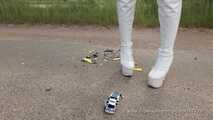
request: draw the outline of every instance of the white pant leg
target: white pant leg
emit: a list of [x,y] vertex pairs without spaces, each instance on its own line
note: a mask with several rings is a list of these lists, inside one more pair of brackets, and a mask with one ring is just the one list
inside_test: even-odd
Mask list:
[[180,20],[182,5],[182,0],[157,0],[158,6],[158,10],[160,25],[160,46],[157,59],[155,64],[151,71],[150,70],[148,84],[153,87],[156,88],[157,88],[161,87],[169,70],[173,60],[173,51],[176,37]]
[[179,24],[180,20],[182,5],[182,0],[157,0],[158,6],[158,10],[160,25],[160,50],[167,52],[169,52],[171,55],[173,52],[174,46],[176,37]]
[[117,3],[118,19],[119,25],[120,37],[121,49],[120,53],[121,59],[122,71],[123,75],[127,76],[131,76],[133,75],[134,61],[132,49],[132,44],[133,46],[132,40],[132,36],[133,24],[134,20],[135,8],[136,0],[118,0]]
[[117,8],[118,16],[119,26],[120,36],[121,46],[130,47],[132,47],[132,33],[134,17],[135,12],[135,8],[136,0],[117,0]]

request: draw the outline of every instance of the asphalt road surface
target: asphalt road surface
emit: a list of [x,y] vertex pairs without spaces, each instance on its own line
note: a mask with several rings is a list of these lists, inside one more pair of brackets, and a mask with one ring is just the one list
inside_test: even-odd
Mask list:
[[[120,66],[119,61],[110,61],[92,65],[86,64],[81,62],[81,58],[90,50],[94,49],[101,50],[108,48],[119,49],[119,38],[117,28],[108,28],[93,26],[74,26],[70,27],[48,26],[31,26],[23,25],[19,26],[9,25],[0,25],[0,120],[213,120],[213,30],[207,29],[189,29],[181,28],[177,38],[174,63],[163,87],[159,89],[153,89],[146,86],[147,75],[154,62],[157,48],[159,44],[159,28],[151,28],[135,29],[134,34],[134,55],[138,66],[143,66],[144,72],[136,72],[132,78],[125,78],[120,73]],[[103,112],[103,101],[114,90],[120,91],[125,96],[115,115],[108,115]]]

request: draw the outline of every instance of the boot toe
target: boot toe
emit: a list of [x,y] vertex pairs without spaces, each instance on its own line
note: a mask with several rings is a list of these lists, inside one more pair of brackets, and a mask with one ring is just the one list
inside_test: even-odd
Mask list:
[[132,77],[133,75],[133,69],[125,67],[126,66],[122,66],[122,75],[124,75],[126,77]]
[[149,73],[148,78],[148,85],[151,87],[156,88],[160,88],[163,84],[164,79],[165,81],[165,72],[163,71],[157,71],[153,70]]
[[134,72],[133,70],[134,66],[133,62],[132,64],[127,66],[128,65],[122,65],[122,74],[127,77],[132,77]]

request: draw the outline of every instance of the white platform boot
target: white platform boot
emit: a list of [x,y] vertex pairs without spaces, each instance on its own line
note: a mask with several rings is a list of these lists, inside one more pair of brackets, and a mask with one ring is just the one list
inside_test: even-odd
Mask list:
[[136,0],[118,0],[117,3],[118,19],[119,23],[120,39],[121,45],[120,52],[121,60],[122,74],[129,77],[133,75],[133,69],[135,64],[134,62],[132,46],[133,45],[132,40],[132,33],[134,17],[135,9]]
[[160,25],[160,47],[158,52],[158,56],[156,62],[154,66],[150,72],[148,76],[148,85],[154,88],[160,88],[162,85],[169,70],[173,60],[173,50],[177,33],[178,28],[181,14],[182,4],[182,0],[157,0],[158,4],[158,10]]

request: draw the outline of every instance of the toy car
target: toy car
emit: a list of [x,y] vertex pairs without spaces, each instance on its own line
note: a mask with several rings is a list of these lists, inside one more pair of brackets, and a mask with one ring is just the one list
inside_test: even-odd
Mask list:
[[106,113],[113,114],[115,113],[120,100],[122,99],[122,96],[119,92],[115,91],[113,92],[112,92],[110,96],[109,96],[105,102],[105,105],[104,110]]

